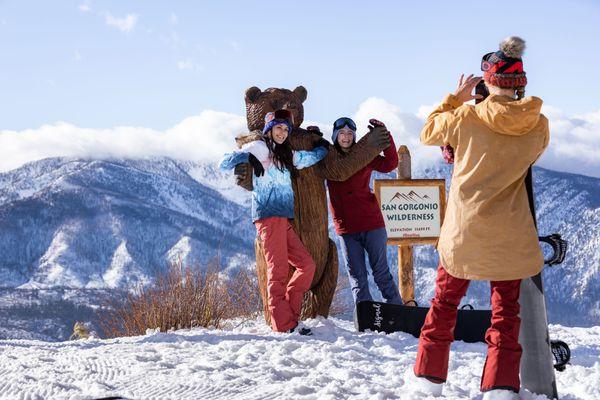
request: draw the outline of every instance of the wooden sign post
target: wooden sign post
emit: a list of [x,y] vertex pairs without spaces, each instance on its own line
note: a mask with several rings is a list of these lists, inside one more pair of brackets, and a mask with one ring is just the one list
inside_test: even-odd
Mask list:
[[436,244],[439,237],[444,216],[446,203],[444,179],[412,179],[410,152],[406,146],[400,146],[398,153],[399,158],[398,173],[398,179],[380,179],[374,181],[374,191],[379,203],[384,219],[388,238],[387,245],[398,245],[398,278],[400,293],[405,304],[414,306],[415,295],[414,290],[413,265],[413,244]]
[[[413,264],[413,250],[411,245],[398,245],[398,280],[401,297],[406,305],[416,305],[414,291],[414,280],[413,273],[414,269]],[[399,161],[397,171],[397,179],[404,180],[410,180],[412,177],[411,156],[407,146],[403,145],[399,147],[398,152]]]

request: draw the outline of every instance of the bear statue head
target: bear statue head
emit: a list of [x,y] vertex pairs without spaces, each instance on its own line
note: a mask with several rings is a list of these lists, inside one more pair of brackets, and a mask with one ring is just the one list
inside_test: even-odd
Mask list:
[[262,130],[264,126],[264,118],[267,113],[280,109],[285,109],[291,112],[293,116],[295,128],[299,128],[303,121],[304,116],[303,103],[307,97],[307,90],[302,86],[298,86],[292,91],[281,88],[269,88],[263,91],[257,87],[252,87],[246,90],[245,97],[247,121],[249,131]]

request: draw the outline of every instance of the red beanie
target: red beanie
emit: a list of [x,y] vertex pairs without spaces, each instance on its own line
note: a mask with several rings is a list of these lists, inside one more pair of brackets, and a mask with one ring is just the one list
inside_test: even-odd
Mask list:
[[500,50],[495,52],[489,53],[483,56],[481,64],[481,69],[483,72],[483,78],[487,83],[500,88],[514,88],[526,86],[527,82],[526,74],[523,68],[523,62],[521,58],[525,48],[525,41],[518,37],[515,36],[507,38],[500,43]]

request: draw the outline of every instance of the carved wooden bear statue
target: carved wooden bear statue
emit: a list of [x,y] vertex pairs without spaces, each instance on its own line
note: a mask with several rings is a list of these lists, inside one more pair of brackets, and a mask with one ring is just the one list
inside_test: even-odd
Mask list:
[[[295,217],[291,224],[316,263],[316,269],[311,288],[304,298],[302,318],[313,318],[318,315],[327,317],[333,298],[338,276],[338,258],[336,246],[328,235],[328,213],[325,184],[324,179],[343,181],[365,166],[390,143],[386,130],[376,127],[354,145],[349,153],[343,154],[331,147],[328,155],[320,162],[312,167],[299,170],[299,175],[292,182],[295,198]],[[307,90],[300,86],[292,91],[279,88],[270,88],[263,91],[256,87],[248,88],[245,95],[247,122],[250,133],[242,134],[236,138],[237,146],[261,138],[266,113],[279,109],[288,109],[294,117],[294,128],[289,137],[293,150],[312,150],[314,142],[321,138],[321,133],[317,130],[307,130],[300,128],[304,118],[303,102],[307,99]],[[266,322],[270,323],[270,315],[267,304],[266,284],[267,268],[261,241],[255,240],[255,252],[259,285]],[[252,189],[252,172],[249,164],[236,169],[237,184],[248,189]]]

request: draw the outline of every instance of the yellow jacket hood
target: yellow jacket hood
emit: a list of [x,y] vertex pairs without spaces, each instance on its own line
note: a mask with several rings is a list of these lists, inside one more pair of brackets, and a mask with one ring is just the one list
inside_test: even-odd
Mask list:
[[537,97],[527,97],[520,100],[511,99],[510,97],[497,95],[490,95],[486,100],[475,106],[475,111],[477,115],[489,128],[498,133],[506,135],[519,136],[529,133],[538,123],[541,113],[541,108],[543,101]]

